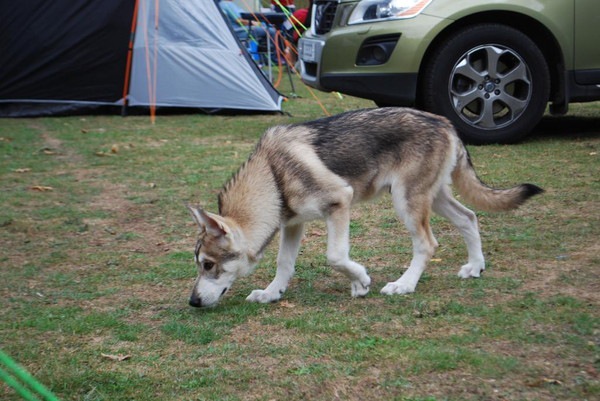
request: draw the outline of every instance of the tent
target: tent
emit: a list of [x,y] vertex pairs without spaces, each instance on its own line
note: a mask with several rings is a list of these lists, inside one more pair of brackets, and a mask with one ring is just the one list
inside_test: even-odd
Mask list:
[[0,1],[0,116],[20,116],[66,114],[103,106],[160,107],[280,111],[282,98],[251,59],[247,51],[237,40],[215,1],[163,0],[29,0],[20,2]]

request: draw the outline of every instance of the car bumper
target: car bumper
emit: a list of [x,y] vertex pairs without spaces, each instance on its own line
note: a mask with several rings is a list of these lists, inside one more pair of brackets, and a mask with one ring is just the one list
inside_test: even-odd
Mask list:
[[323,55],[324,41],[312,40],[301,40],[299,45],[300,65],[300,71],[303,82],[310,86],[322,91],[337,91],[352,96],[360,97],[372,100],[380,104],[389,104],[410,106],[414,104],[417,86],[417,73],[377,72],[360,72],[360,68],[355,72],[333,72],[329,73],[320,71],[321,65],[320,61]]
[[[349,26],[338,26],[325,35],[316,35],[309,31],[299,42],[298,51],[300,63],[300,71],[303,82],[310,86],[323,91],[336,91],[373,100],[378,103],[404,105],[414,105],[417,91],[417,77],[421,62],[428,44],[434,35],[446,26],[449,21],[426,15],[421,15],[416,18],[408,20],[382,22]],[[361,64],[361,56],[364,52],[365,47],[377,40],[390,37],[395,41],[392,45],[390,53],[383,63]]]
[[320,81],[322,88],[328,91],[334,90],[349,95],[369,99],[374,101],[380,105],[390,105],[413,106],[415,102],[415,97],[417,89],[417,73],[389,73],[387,74],[352,74],[344,75],[340,74],[322,75]]

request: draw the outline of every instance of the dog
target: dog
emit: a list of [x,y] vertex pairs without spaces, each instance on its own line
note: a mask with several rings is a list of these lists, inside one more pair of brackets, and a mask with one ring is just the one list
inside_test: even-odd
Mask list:
[[395,212],[404,222],[412,239],[413,256],[409,266],[399,279],[384,286],[380,293],[389,295],[413,293],[438,244],[430,229],[430,216],[432,211],[448,219],[463,236],[468,252],[468,261],[457,274],[462,278],[479,277],[485,266],[476,214],[453,198],[450,183],[467,202],[484,211],[508,211],[516,208],[532,196],[544,192],[537,185],[522,184],[509,189],[493,189],[482,183],[477,176],[467,151],[450,122],[443,117],[408,108],[378,108],[353,111],[304,123],[271,127],[264,133],[250,157],[224,186],[218,197],[218,215],[196,206],[187,205],[200,230],[194,254],[199,273],[188,304],[194,307],[215,306],[238,277],[250,274],[261,259],[263,252],[278,231],[280,236],[276,276],[264,290],[253,290],[246,300],[253,302],[268,303],[278,301],[286,290],[295,270],[295,262],[303,235],[303,223],[324,218],[327,229],[327,260],[331,267],[349,277],[352,297],[365,297],[372,283],[366,268],[349,257],[349,233],[350,211],[353,204],[371,199],[384,192],[390,192]]

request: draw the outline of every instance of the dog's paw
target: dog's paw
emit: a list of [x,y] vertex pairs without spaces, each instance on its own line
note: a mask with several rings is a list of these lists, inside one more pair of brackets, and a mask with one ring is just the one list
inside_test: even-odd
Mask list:
[[381,290],[381,294],[388,295],[392,295],[399,294],[399,295],[412,293],[415,291],[415,287],[404,283],[396,282],[390,282]]
[[276,294],[271,293],[264,290],[253,290],[250,295],[245,299],[250,302],[263,303],[270,303],[278,301],[281,297],[281,294],[278,293]]
[[367,276],[366,279],[361,282],[360,280],[356,280],[352,282],[352,286],[351,293],[352,297],[365,297],[368,293],[370,289],[370,285],[371,281],[370,277]]
[[463,265],[458,273],[459,277],[464,279],[472,277],[476,278],[480,277],[482,271],[485,270],[485,266],[482,264],[468,263],[464,265]]

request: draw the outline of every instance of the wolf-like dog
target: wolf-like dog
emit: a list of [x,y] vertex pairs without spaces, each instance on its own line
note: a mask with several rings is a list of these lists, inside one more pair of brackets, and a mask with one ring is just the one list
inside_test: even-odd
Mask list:
[[442,117],[425,112],[403,108],[376,108],[349,112],[305,123],[275,126],[265,132],[247,161],[223,188],[218,197],[219,214],[213,214],[195,206],[188,206],[200,230],[195,250],[195,259],[199,272],[189,302],[194,307],[215,306],[237,277],[251,274],[267,246],[277,232],[281,231],[275,279],[263,290],[255,290],[247,297],[248,301],[266,303],[277,301],[282,297],[295,270],[295,262],[303,235],[303,223],[317,219],[325,219],[327,228],[327,259],[332,268],[350,278],[352,297],[364,297],[369,291],[372,282],[366,268],[349,258],[349,235],[350,209],[354,203],[371,199],[384,192],[390,192],[395,211],[404,222],[412,238],[413,256],[408,268],[399,279],[384,286],[380,293],[391,295],[412,293],[438,244],[433,235],[429,224],[432,211],[450,220],[463,236],[468,252],[468,261],[457,274],[462,278],[479,277],[485,265],[476,215],[454,198],[449,185],[453,183],[457,191],[467,202],[484,211],[504,211],[515,209],[530,197],[544,191],[533,184],[522,184],[509,189],[493,189],[482,183],[476,175],[467,151],[450,122]]

